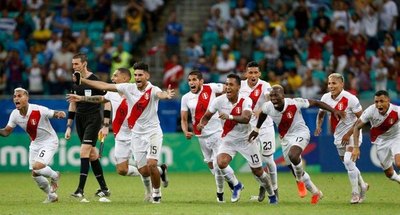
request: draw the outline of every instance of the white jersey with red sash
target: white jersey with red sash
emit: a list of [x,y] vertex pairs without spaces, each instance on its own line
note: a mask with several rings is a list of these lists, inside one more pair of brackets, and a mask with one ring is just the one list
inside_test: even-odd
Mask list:
[[111,102],[112,110],[113,113],[112,118],[112,129],[116,140],[130,140],[131,138],[131,131],[128,126],[127,118],[128,112],[128,105],[127,100],[118,93],[116,92],[112,92],[108,91],[104,96],[105,99]]
[[[242,80],[241,83],[240,94],[245,97],[250,97],[252,100],[253,104],[252,106],[253,110],[259,110],[263,107],[262,106],[266,101],[266,96],[269,95],[270,91],[272,90],[271,85],[267,82],[260,79],[259,79],[257,83],[254,87],[250,87],[248,84],[247,80]],[[269,126],[273,126],[273,122],[271,118],[267,116],[267,118],[262,125],[261,128],[262,129]],[[254,127],[256,126],[258,118],[257,119],[253,113],[251,120],[250,119],[250,124]]]
[[264,104],[262,108],[263,113],[271,117],[277,126],[280,137],[282,139],[288,134],[294,135],[299,134],[300,137],[305,133],[309,135],[310,131],[306,125],[301,112],[301,108],[309,108],[309,103],[307,99],[297,98],[294,99],[286,98],[284,100],[284,107],[282,111],[279,111],[275,109],[273,104],[270,101]]
[[215,98],[217,93],[223,93],[223,84],[208,83],[203,85],[202,89],[196,94],[189,92],[184,95],[181,100],[181,111],[190,111],[193,124],[193,132],[198,136],[208,136],[217,132],[222,132],[222,127],[217,115],[215,115],[210,119],[208,123],[200,133],[197,129],[197,125],[204,114],[207,110],[211,103]]
[[[208,110],[212,113],[218,114],[219,113],[224,113],[228,115],[241,115],[244,111],[249,110],[247,111],[252,111],[252,101],[250,98],[239,95],[238,101],[234,105],[229,101],[226,95],[221,95],[214,100],[210,106]],[[237,123],[231,120],[222,120],[223,125],[223,137],[233,139],[246,139],[251,129],[250,124],[243,124]]]
[[[321,101],[327,104],[333,108],[340,111],[343,111],[347,114],[345,118],[339,120],[334,117],[330,117],[330,124],[332,133],[334,134],[335,142],[341,142],[342,138],[352,127],[357,120],[355,113],[362,111],[362,107],[357,97],[347,91],[343,90],[337,97],[336,99],[332,99],[331,92],[326,93],[322,96]],[[362,135],[360,135],[360,143],[362,140]],[[321,109],[320,109],[322,111],[326,111]]]
[[371,126],[371,132],[370,130],[371,138],[371,142],[374,144],[383,144],[384,141],[389,140],[400,140],[400,130],[399,126],[400,110],[399,106],[391,104],[390,105],[385,115],[381,115],[378,110],[374,105],[369,106],[363,113],[359,119],[364,123],[370,122]]
[[31,145],[53,144],[58,145],[58,138],[53,128],[50,123],[49,118],[52,118],[54,115],[54,110],[51,110],[43,106],[34,104],[28,104],[28,110],[26,116],[22,116],[17,109],[13,110],[11,114],[7,125],[14,128],[18,125],[27,132],[31,140]]
[[134,133],[139,134],[144,134],[158,130],[161,130],[160,124],[157,113],[159,98],[155,95],[162,90],[158,87],[154,86],[149,81],[146,87],[143,91],[138,90],[136,83],[130,83],[116,84],[117,91],[122,93],[125,97],[127,101],[128,105],[128,126]]

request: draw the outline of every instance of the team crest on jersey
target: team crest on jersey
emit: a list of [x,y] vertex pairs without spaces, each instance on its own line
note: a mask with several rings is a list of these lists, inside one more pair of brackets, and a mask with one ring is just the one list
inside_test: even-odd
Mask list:
[[146,94],[145,92],[145,97],[143,97],[147,100],[149,100],[150,97],[148,91]]
[[32,125],[36,125],[36,123],[37,123],[35,119],[32,119],[31,122]]
[[338,104],[338,110],[342,111],[344,107],[343,103],[341,102],[339,103]]
[[234,112],[238,113],[236,114],[241,114],[241,107],[236,107]]
[[204,93],[203,92],[201,96],[204,98],[202,99],[208,99],[209,95],[205,92]]
[[293,118],[293,113],[292,112],[288,112],[287,115],[288,120],[289,119]]
[[261,90],[257,89],[254,91],[254,95],[257,97],[260,95],[260,91]]

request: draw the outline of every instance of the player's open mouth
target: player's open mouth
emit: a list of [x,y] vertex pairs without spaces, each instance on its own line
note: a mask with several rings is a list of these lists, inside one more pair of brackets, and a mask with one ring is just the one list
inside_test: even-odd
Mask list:
[[193,85],[194,86],[190,86],[190,89],[195,89],[197,87]]

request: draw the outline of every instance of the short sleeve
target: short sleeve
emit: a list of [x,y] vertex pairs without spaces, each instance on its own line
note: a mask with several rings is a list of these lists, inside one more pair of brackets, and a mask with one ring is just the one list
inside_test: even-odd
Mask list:
[[157,97],[157,93],[159,92],[163,92],[162,91],[159,87],[155,86],[154,85],[152,91],[152,95],[156,100],[160,99]]
[[244,100],[242,105],[243,111],[247,110],[252,111],[252,103],[253,103],[251,99],[248,97],[246,98],[244,99],[246,100]]
[[54,114],[55,111],[46,107],[42,106],[40,106],[40,112],[44,114],[47,118],[53,118]]
[[[324,94],[321,98],[321,100],[319,101],[326,103],[327,103],[327,100],[328,94]],[[326,112],[327,112],[327,111],[321,108],[320,107],[319,111]]]
[[272,89],[271,85],[267,82],[266,81],[263,85],[263,90],[264,96],[269,95],[272,90]]
[[188,97],[185,95],[184,95],[181,100],[181,111],[188,111],[187,101]]
[[219,102],[217,102],[221,99],[216,98],[218,99],[214,99],[211,103],[211,104],[208,109],[209,112],[214,113],[218,111],[219,107]]
[[111,92],[107,91],[108,92],[104,95],[104,99],[108,100],[109,102],[111,99]]
[[128,93],[129,89],[129,84],[127,83],[122,83],[120,84],[116,84],[116,87],[117,91],[125,95],[126,95],[130,94]]
[[210,84],[209,84],[215,93],[223,93],[224,88],[224,84],[218,83],[212,83]]
[[362,106],[359,101],[357,97],[353,96],[355,97],[352,97],[350,107],[352,107],[351,110],[352,113],[357,113],[361,111],[362,111]]
[[308,108],[310,105],[309,101],[308,100],[308,99],[299,98],[295,98],[293,99],[297,107],[302,108]]
[[372,113],[374,106],[369,106],[361,115],[359,119],[364,123],[370,122],[369,121],[372,115]]
[[9,120],[7,124],[7,126],[14,128],[15,128],[17,124],[16,124],[15,120],[16,116],[15,117],[16,112],[14,110],[10,115]]

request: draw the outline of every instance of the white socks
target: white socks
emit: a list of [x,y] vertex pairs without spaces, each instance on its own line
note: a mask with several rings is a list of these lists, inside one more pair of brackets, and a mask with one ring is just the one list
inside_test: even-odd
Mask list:
[[222,172],[224,177],[227,181],[231,183],[235,186],[239,183],[235,175],[234,176],[234,172],[233,169],[229,166],[225,167],[227,168],[221,169],[220,169]]
[[311,180],[311,179],[308,173],[306,172],[304,172],[304,176],[303,174],[302,180],[305,184],[307,190],[311,192],[313,194],[315,194],[319,192],[318,188],[315,185]]
[[278,187],[277,172],[277,168],[276,164],[274,160],[273,154],[269,156],[262,156],[263,160],[263,162],[265,162],[267,166],[269,171],[269,175],[271,180],[272,187],[275,191]]
[[36,176],[38,177],[33,177],[34,181],[37,183],[38,187],[42,190],[47,194],[51,193],[50,192],[50,185],[48,179],[43,176]]
[[144,177],[145,176],[141,176],[141,180],[142,179],[145,190],[145,192],[146,194],[151,193],[152,188],[151,183],[150,176]]
[[294,165],[293,163],[291,164],[293,168],[295,176],[297,181],[301,181],[302,176],[304,171],[303,168],[302,160],[300,158],[300,161],[298,165]]
[[57,177],[57,173],[48,166],[47,166],[43,168],[38,170],[32,170],[37,174],[43,176],[47,178],[50,178],[55,179]]
[[266,188],[266,190],[269,196],[273,196],[274,195],[274,191],[271,184],[271,180],[269,176],[266,172],[263,171],[263,173],[260,177],[256,176],[255,177],[256,179],[262,187]]
[[140,176],[140,174],[137,168],[137,167],[130,165],[128,165],[128,171],[126,175],[127,176]]
[[357,193],[357,195],[360,191],[359,190],[359,171],[355,164],[355,162],[351,160],[351,152],[345,152],[344,159],[343,163],[348,172],[348,175],[352,189],[352,193]]

